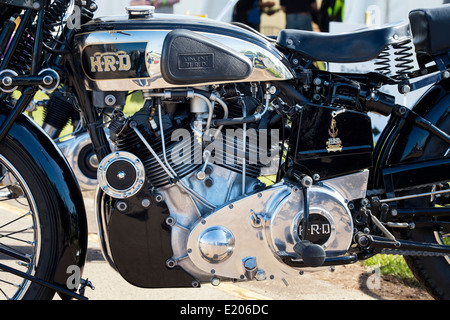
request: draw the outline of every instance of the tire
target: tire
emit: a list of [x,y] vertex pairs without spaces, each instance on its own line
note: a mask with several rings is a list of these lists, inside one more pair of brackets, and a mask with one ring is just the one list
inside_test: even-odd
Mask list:
[[[405,256],[406,262],[416,278],[432,297],[438,300],[450,300],[450,257],[427,257]],[[435,236],[432,232],[422,230],[418,230],[412,233],[411,239],[415,241],[428,242],[437,242]]]
[[[404,256],[406,261],[413,274],[423,287],[427,290],[430,295],[439,300],[450,300],[450,256],[445,257],[441,256]],[[445,244],[450,245],[450,234],[445,235],[441,233],[426,229],[416,228],[403,234],[402,238],[414,241],[439,244]],[[427,159],[433,159],[446,156],[450,156],[449,146],[437,137],[431,137],[424,148],[423,157]],[[443,197],[424,197],[416,198],[404,201],[398,205],[406,208],[423,207],[433,207],[437,205],[443,205],[450,206],[450,202]],[[449,188],[448,184],[418,188],[414,190],[409,190],[406,194],[418,194],[437,190],[439,188]],[[446,116],[439,126],[444,132],[450,132],[450,116]],[[420,217],[420,222],[435,221],[444,218],[430,217]],[[448,217],[441,221],[450,222]]]
[[[4,249],[0,256],[0,263],[52,283],[56,269],[58,253],[58,232],[57,228],[55,206],[47,188],[48,180],[40,172],[35,165],[33,160],[10,139],[6,138],[0,145],[0,163],[1,169],[0,186],[0,249]],[[0,299],[22,300],[49,300],[53,298],[55,291],[1,270],[0,275]]]
[[[432,297],[438,300],[450,300],[450,256],[404,256],[405,260],[415,277],[419,282],[427,291]],[[414,241],[437,244],[449,244],[449,235],[445,235],[439,232],[421,228],[416,228],[407,232],[403,232],[401,238]],[[436,199],[429,197],[423,197],[404,201],[401,207],[409,208],[414,207],[433,207],[437,204]],[[438,221],[437,217],[417,217],[415,222],[419,222]],[[409,194],[417,194],[432,191],[432,188],[419,188],[407,193]]]

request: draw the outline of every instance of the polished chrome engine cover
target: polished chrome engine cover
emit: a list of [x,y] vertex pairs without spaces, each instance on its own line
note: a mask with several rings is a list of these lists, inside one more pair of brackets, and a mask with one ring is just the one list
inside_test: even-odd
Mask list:
[[[177,199],[167,196],[166,201],[172,205],[171,215],[177,220],[172,229],[172,244],[175,262],[201,281],[210,281],[214,278],[247,280],[255,278],[259,280],[269,279],[277,279],[298,275],[299,270],[283,263],[281,257],[285,255],[295,255],[294,245],[301,240],[299,227],[304,213],[304,190],[295,184],[283,181],[277,184],[246,196],[240,196],[230,201],[225,201],[209,214],[204,214],[196,208],[197,213],[182,214],[179,202],[182,193],[179,193]],[[327,257],[335,257],[344,255],[351,245],[353,233],[353,220],[347,205],[348,201],[365,197],[368,173],[362,172],[341,178],[333,179],[315,184],[308,189],[310,218],[314,216],[320,224],[311,223],[310,234],[322,235],[320,244],[325,250]],[[210,191],[221,195],[229,194],[236,184],[228,180],[230,186]],[[187,202],[184,202],[184,207],[189,212]]]

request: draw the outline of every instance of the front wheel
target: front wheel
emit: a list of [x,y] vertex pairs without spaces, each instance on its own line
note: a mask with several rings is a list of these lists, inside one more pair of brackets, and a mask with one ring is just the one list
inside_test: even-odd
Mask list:
[[55,219],[56,215],[52,198],[48,191],[47,184],[52,183],[39,173],[32,158],[15,144],[13,140],[7,138],[0,144],[0,299],[14,300],[19,299],[52,299],[55,291],[4,271],[1,266],[6,266],[20,271],[52,283],[56,268],[56,258],[58,254],[58,232]]

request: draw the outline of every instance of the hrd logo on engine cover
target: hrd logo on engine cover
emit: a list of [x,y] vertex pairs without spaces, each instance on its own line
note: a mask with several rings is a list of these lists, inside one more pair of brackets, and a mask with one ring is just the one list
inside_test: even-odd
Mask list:
[[[333,230],[330,222],[327,218],[320,214],[314,214],[314,213],[310,215],[309,220],[308,235],[307,240],[311,241],[311,242],[316,244],[321,245],[325,244],[329,239]],[[299,228],[299,235],[303,235],[302,228],[302,223],[300,223]]]
[[96,53],[90,59],[90,70],[92,73],[101,72],[128,71],[131,69],[131,61],[130,57],[127,53],[123,51],[118,52]]

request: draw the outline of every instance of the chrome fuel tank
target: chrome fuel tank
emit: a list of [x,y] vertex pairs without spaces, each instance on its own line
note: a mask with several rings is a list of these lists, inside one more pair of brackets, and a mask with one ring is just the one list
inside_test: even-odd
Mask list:
[[[195,85],[219,84],[229,82],[246,82],[291,80],[293,76],[286,59],[274,46],[270,41],[259,35],[237,26],[205,18],[162,14],[155,14],[151,17],[135,19],[130,19],[126,16],[98,18],[83,26],[75,37],[76,49],[74,54],[80,56],[78,68],[85,80],[85,85],[88,90],[101,91],[128,91],[152,89],[159,89],[190,86],[194,84],[187,81],[185,83],[170,81],[163,71],[162,65],[165,40],[168,34],[175,30],[181,30],[197,35],[203,39],[208,39],[244,59],[250,67],[248,74],[235,77],[232,81],[209,76],[215,72],[217,55],[192,53],[186,52],[187,56],[177,51],[177,55],[181,58],[170,63],[185,64],[179,68],[200,69],[209,69],[208,76],[197,78]],[[228,54],[223,49],[220,54]],[[187,60],[182,63],[182,58]]]

